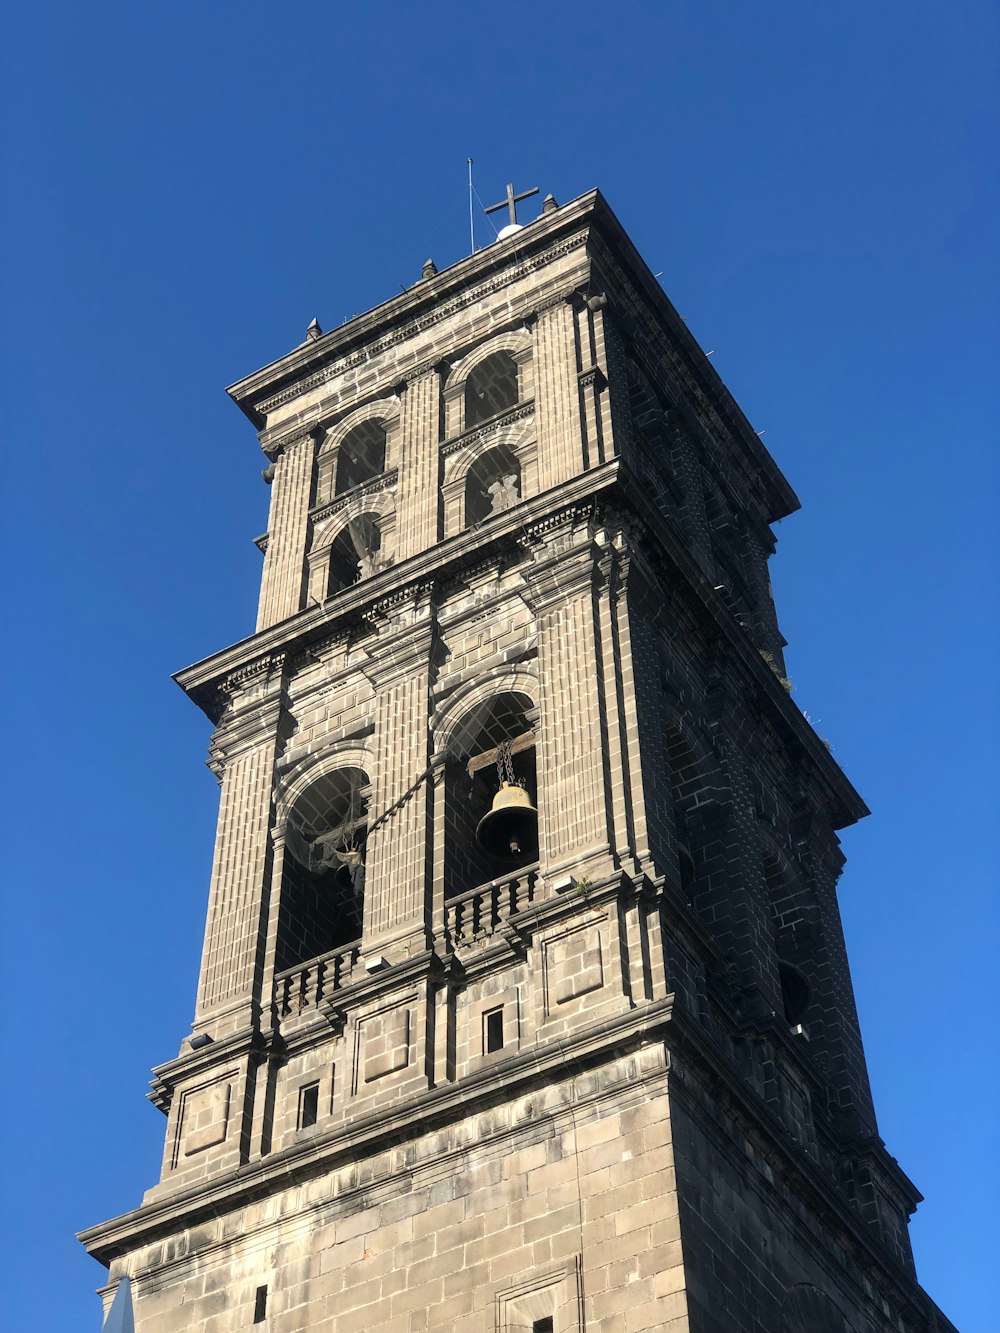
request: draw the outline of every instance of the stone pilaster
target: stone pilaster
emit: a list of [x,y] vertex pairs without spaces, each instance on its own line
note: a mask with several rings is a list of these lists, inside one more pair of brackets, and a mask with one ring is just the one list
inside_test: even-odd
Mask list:
[[691,553],[705,571],[711,568],[711,543],[705,505],[701,465],[696,444],[677,411],[671,410],[666,417],[672,443],[672,462],[684,495],[683,520],[684,533]]
[[761,537],[751,528],[747,528],[744,535],[743,569],[754,598],[753,616],[756,628],[766,647],[771,653],[780,674],[785,675],[785,668],[782,647],[783,641],[780,632],[767,567],[768,558],[774,551],[774,542],[769,533]]
[[[655,877],[670,862],[664,852],[671,844],[672,813],[666,800],[657,801],[656,768],[664,769],[662,734],[656,734],[654,721],[660,715],[658,682],[650,678],[650,651],[643,652],[636,642],[636,630],[641,637],[641,618],[634,607],[646,573],[634,547],[637,536],[620,529],[608,531],[604,557],[600,562],[605,588],[598,600],[604,697],[607,720],[608,767],[611,776],[610,800],[615,849],[624,867],[634,873],[648,872]],[[661,851],[656,866],[650,840],[657,840]]]
[[818,909],[820,939],[810,939],[809,973],[816,1005],[822,1012],[822,1046],[828,1062],[827,1076],[841,1110],[857,1118],[859,1132],[870,1134],[878,1133],[836,890],[844,859],[834,832],[822,818],[802,810],[793,823],[796,856],[803,869]]
[[[781,999],[772,927],[757,840],[757,823],[747,754],[754,742],[754,728],[741,698],[727,690],[724,681],[719,681],[709,697],[706,713],[729,801],[729,810],[718,818],[709,897],[716,937],[735,963],[744,986],[761,991],[769,1008],[780,1013]],[[705,826],[695,835],[706,847],[710,840]],[[695,828],[699,827],[697,815],[690,820]]]
[[422,591],[408,595],[399,605],[374,611],[373,619],[379,627],[379,645],[368,671],[376,691],[375,746],[376,756],[368,844],[363,947],[366,956],[386,950],[400,957],[426,947],[429,878],[428,835],[428,793],[430,754],[428,715],[430,661],[434,620],[429,593]]
[[397,563],[432,547],[438,539],[440,400],[440,378],[438,370],[430,370],[413,379],[403,392],[401,408],[396,558]]
[[538,788],[541,863],[551,878],[568,869],[581,876],[611,869],[606,788],[604,729],[598,685],[601,676],[600,651],[594,603],[594,547],[586,522],[549,533],[530,578],[530,597],[537,622],[540,693],[539,703]]
[[574,310],[568,300],[561,300],[538,314],[534,337],[535,395],[538,435],[538,459],[539,491],[543,492],[579,473],[584,467],[578,376],[579,371]]
[[302,606],[309,524],[308,517],[311,499],[316,440],[311,433],[287,445],[274,466],[267,544],[256,628],[262,630],[298,612]]
[[211,1023],[213,1036],[249,1022],[255,1005],[267,923],[272,791],[281,701],[281,662],[268,663],[242,690],[213,740],[214,765],[221,774],[222,788],[196,1015],[196,1027]]

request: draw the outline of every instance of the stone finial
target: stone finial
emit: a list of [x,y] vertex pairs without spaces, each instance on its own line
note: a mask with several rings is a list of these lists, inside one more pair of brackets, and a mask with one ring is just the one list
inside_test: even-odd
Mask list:
[[438,269],[433,259],[428,258],[425,262],[421,271],[421,278],[428,279],[438,274]]
[[313,318],[306,331],[307,336],[307,340],[312,341],[318,340],[322,335],[323,331],[317,319]]
[[553,195],[549,192],[543,200],[542,209],[542,214],[548,214],[557,210],[558,205]]

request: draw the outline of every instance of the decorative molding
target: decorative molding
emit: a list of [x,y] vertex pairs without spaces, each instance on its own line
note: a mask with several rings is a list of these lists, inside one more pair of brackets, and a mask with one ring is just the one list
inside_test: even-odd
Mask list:
[[[404,1144],[424,1145],[413,1161],[439,1162],[453,1152],[465,1153],[478,1142],[489,1142],[527,1129],[531,1121],[545,1119],[580,1106],[599,1103],[610,1087],[634,1086],[637,1092],[651,1079],[662,1079],[668,1065],[663,1039],[674,1018],[673,995],[608,1019],[542,1051],[533,1047],[492,1066],[364,1115],[322,1136],[317,1135],[192,1189],[162,1198],[80,1233],[80,1240],[103,1263],[173,1232],[203,1221],[211,1225],[224,1214],[259,1199],[278,1182],[285,1188],[339,1169],[357,1172],[357,1162],[371,1163],[378,1152],[398,1152]],[[469,1099],[478,1099],[484,1111],[496,1101],[494,1113],[468,1118]],[[378,974],[378,986],[388,985],[396,976],[396,968]],[[549,1104],[540,1104],[539,1090],[557,1073],[545,1096]],[[461,1119],[461,1139],[448,1125]],[[426,969],[427,954],[417,960]],[[502,1112],[508,1123],[497,1123]]]
[[310,511],[309,518],[314,525],[321,523],[358,499],[390,489],[395,486],[398,480],[398,468],[391,468],[375,478],[361,483],[337,496],[332,500]]
[[249,682],[262,675],[270,675],[282,670],[286,659],[286,652],[281,651],[267,654],[228,674],[218,685],[220,693],[228,697],[242,690]]
[[285,453],[297,445],[313,437],[317,429],[314,423],[305,428],[299,422],[285,435],[280,435],[275,439],[268,439],[266,431],[259,432],[258,437],[262,451],[273,463]]
[[154,1068],[147,1098],[166,1115],[169,1111],[175,1091],[183,1081],[223,1073],[234,1061],[238,1064],[249,1056],[263,1056],[265,1049],[264,1039],[259,1033],[247,1030],[221,1041],[212,1041],[198,1049],[190,1049],[183,1054]]
[[550,534],[577,523],[593,520],[600,522],[604,507],[595,499],[592,503],[574,503],[556,510],[531,523],[522,525],[522,532],[517,538],[518,544],[530,549],[543,541]]
[[[553,503],[554,492],[527,499],[477,530],[464,530],[390,569],[342,590],[318,606],[311,604],[292,616],[176,673],[174,679],[216,723],[216,690],[219,681],[243,666],[249,656],[256,662],[266,652],[294,652],[307,645],[312,636],[331,631],[334,623],[359,622],[366,604],[388,594],[387,584],[396,587],[437,582],[482,559],[486,551],[513,547]],[[576,509],[581,517],[600,513],[599,494],[613,487],[620,463],[614,459],[559,486],[559,494],[567,497],[560,509]],[[526,540],[523,544],[530,549],[535,540]]]
[[533,324],[540,315],[547,313],[551,310],[568,303],[571,307],[578,305],[583,295],[575,288],[568,290],[559,291],[533,304],[530,315]]
[[600,391],[607,387],[608,383],[607,377],[600,366],[594,366],[578,373],[578,381],[580,389],[593,387]]
[[[438,305],[424,315],[409,320],[404,327],[366,343],[364,347],[263,400],[255,405],[255,410],[266,415],[295,398],[338,377],[348,371],[371,360],[378,353],[389,350],[446,320],[517,281],[546,267],[587,244],[588,232],[584,230],[534,257],[505,268],[488,280],[466,289],[458,296]],[[408,379],[412,372],[402,372],[394,382]],[[437,365],[440,358],[436,358],[429,368]],[[567,299],[560,295],[559,302]]]
[[471,446],[486,437],[499,432],[521,420],[534,415],[535,405],[533,399],[518,405],[487,422],[444,442],[439,449],[442,457],[448,457],[464,448]]
[[406,584],[373,602],[371,606],[362,612],[362,618],[373,625],[392,619],[394,614],[403,606],[430,598],[438,580],[434,578],[419,580]]

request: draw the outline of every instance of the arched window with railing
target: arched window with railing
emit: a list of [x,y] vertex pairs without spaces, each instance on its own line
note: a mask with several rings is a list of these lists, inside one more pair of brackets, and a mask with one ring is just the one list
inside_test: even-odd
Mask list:
[[454,732],[448,749],[451,756],[445,772],[444,885],[446,899],[536,862],[538,841],[536,806],[535,713],[531,700],[524,694],[512,691],[497,694],[472,707]]
[[275,966],[277,972],[359,940],[362,931],[369,788],[367,775],[357,767],[344,767],[318,777],[295,801],[286,818]]

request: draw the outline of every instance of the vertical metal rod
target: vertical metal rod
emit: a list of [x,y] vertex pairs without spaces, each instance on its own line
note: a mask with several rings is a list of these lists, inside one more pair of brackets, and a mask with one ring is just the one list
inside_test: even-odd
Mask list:
[[476,248],[474,235],[473,178],[472,170],[473,166],[473,160],[470,156],[467,160],[468,166],[469,208],[470,238],[471,253],[475,253]]

